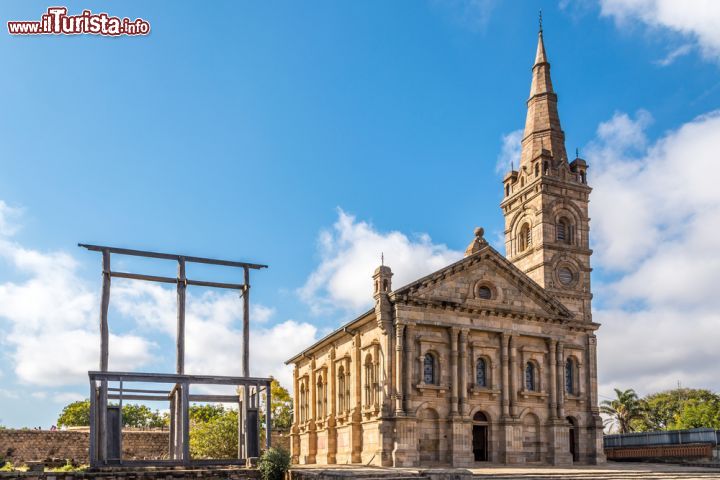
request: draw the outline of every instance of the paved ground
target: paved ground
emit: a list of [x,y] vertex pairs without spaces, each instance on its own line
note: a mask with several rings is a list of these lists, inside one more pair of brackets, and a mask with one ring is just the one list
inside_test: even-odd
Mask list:
[[554,467],[548,466],[526,467],[491,466],[474,469],[417,469],[407,468],[397,469],[374,467],[350,466],[335,466],[331,469],[317,466],[296,466],[292,467],[304,478],[316,476],[326,478],[375,480],[408,479],[416,478],[436,480],[440,479],[455,480],[473,478],[499,480],[504,479],[547,480],[586,480],[590,479],[605,480],[648,479],[720,479],[720,468],[696,467],[662,464],[615,462],[609,462],[605,465],[596,466]]

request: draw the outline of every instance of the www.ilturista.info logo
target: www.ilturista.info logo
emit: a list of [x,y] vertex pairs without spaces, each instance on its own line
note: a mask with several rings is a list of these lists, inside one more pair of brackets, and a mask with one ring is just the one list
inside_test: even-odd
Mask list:
[[39,21],[7,21],[9,34],[16,35],[68,34],[66,35],[89,34],[109,36],[132,35],[148,35],[150,31],[150,23],[140,18],[133,20],[111,16],[105,13],[94,14],[89,10],[85,10],[79,15],[67,15],[67,7],[50,7]]

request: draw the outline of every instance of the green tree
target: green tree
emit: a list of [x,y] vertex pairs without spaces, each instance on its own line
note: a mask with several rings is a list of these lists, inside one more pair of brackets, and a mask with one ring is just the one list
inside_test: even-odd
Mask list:
[[215,412],[207,416],[198,415],[191,424],[190,435],[190,450],[192,458],[213,458],[217,459],[228,458],[236,458],[238,450],[238,412],[234,410],[225,410],[220,404],[213,409],[197,410],[206,413]]
[[[643,400],[645,404],[645,413],[644,418],[640,421],[636,422],[636,430],[641,431],[645,431],[668,430],[686,428],[682,425],[693,423],[688,420],[678,423],[681,413],[688,402],[695,404],[709,402],[718,402],[719,396],[705,389],[697,389],[679,388],[656,393],[646,396]],[[687,413],[693,416],[692,409]]]
[[615,388],[616,399],[610,400],[605,400],[601,402],[600,411],[608,417],[605,421],[606,425],[614,426],[618,433],[626,433],[633,431],[634,427],[633,423],[637,420],[643,418],[644,412],[644,405],[633,389],[622,390]]
[[290,466],[291,459],[289,453],[282,449],[272,447],[261,456],[258,463],[258,470],[259,468],[262,480],[283,480]]
[[[273,378],[271,384],[271,402],[272,416],[271,420],[273,429],[286,430],[291,427],[293,420],[293,401],[287,389],[282,386],[277,380]],[[265,421],[263,417],[263,423]]]
[[189,408],[189,415],[191,423],[192,424],[206,423],[223,415],[227,412],[221,404],[214,405],[210,404],[206,404],[204,405],[191,405]]
[[691,399],[684,402],[680,411],[675,414],[673,425],[677,429],[706,428],[720,429],[720,396],[714,394],[712,398],[705,400],[695,399]]
[[[148,407],[144,405],[130,404],[124,404],[122,409],[123,425],[128,427],[147,428],[153,428],[165,426],[168,420],[157,410],[153,411]],[[72,427],[85,426],[89,426],[90,422],[90,400],[82,400],[73,402],[64,407],[57,421],[57,425]]]
[[85,426],[89,426],[90,422],[90,400],[75,401],[69,404],[64,407],[57,421],[58,425],[70,427]]
[[165,417],[157,410],[153,411],[148,407],[144,405],[130,404],[124,404],[122,410],[123,425],[128,427],[145,428],[157,428],[165,426]]

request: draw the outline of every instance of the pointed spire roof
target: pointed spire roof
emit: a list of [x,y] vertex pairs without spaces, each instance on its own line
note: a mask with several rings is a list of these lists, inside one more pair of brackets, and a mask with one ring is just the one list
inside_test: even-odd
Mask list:
[[557,105],[557,96],[554,91],[550,74],[550,68],[544,43],[542,24],[542,17],[540,17],[540,24],[535,61],[532,70],[532,79],[530,91],[530,97],[527,102],[528,108],[525,127],[522,143],[521,166],[527,166],[545,150],[553,157],[553,162],[557,163],[562,159],[567,160],[564,142],[564,133],[561,128]]

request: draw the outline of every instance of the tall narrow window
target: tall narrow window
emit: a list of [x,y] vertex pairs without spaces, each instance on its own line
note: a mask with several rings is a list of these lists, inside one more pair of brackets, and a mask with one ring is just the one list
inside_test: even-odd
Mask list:
[[565,389],[568,394],[576,394],[575,389],[575,385],[574,378],[575,368],[573,360],[569,357],[566,362],[565,369]]
[[559,242],[566,243],[567,233],[567,222],[562,218],[557,221],[556,227],[556,240]]
[[303,383],[300,387],[300,401],[299,410],[300,422],[303,423],[306,421],[306,404],[305,406],[306,398],[306,393],[304,384]]
[[380,376],[379,373],[379,363],[375,362],[373,366],[373,385],[372,383],[373,391],[373,404],[377,406],[380,404],[380,400],[379,396],[380,392],[379,381]]
[[338,370],[338,383],[337,390],[338,388],[337,399],[338,411],[341,413],[345,412],[345,378],[344,369],[341,365]]
[[429,353],[425,355],[423,365],[423,383],[432,385],[436,383],[435,366],[435,360],[432,354]]
[[534,171],[535,169],[535,175],[536,177],[539,176],[540,170],[540,163],[536,163],[535,166]]
[[536,391],[536,373],[534,364],[531,362],[527,362],[525,369],[525,389],[529,391]]
[[547,161],[546,160],[543,164],[543,175],[548,174],[549,170],[549,165]]
[[371,387],[373,383],[373,374],[372,357],[368,354],[366,357],[364,366],[365,374],[365,382],[364,386],[365,400],[365,405],[367,406],[371,405],[372,401],[371,396]]
[[530,225],[526,223],[520,229],[519,237],[518,241],[520,242],[518,246],[519,252],[523,252],[529,248],[532,244],[532,235]]
[[509,196],[510,192],[510,186],[508,183],[505,187],[505,196]]
[[323,410],[323,406],[324,404],[323,400],[324,386],[322,376],[319,376],[317,383],[317,403],[316,410],[317,418],[320,419],[324,418],[325,414]]
[[479,358],[477,362],[476,369],[476,385],[479,387],[487,387],[487,377],[486,362],[483,358]]

